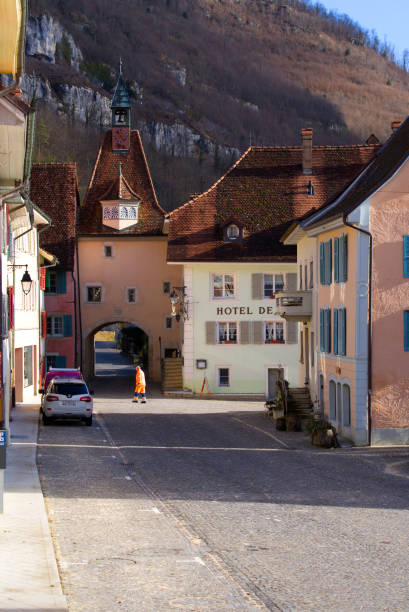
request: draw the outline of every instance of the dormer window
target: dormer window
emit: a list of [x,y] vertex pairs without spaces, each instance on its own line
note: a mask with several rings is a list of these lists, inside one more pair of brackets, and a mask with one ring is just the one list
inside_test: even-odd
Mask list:
[[241,242],[244,237],[244,227],[241,221],[234,218],[230,218],[225,221],[221,226],[223,241],[228,242]]
[[238,226],[234,224],[230,224],[227,228],[226,232],[228,240],[235,240],[239,238],[240,236],[240,231]]

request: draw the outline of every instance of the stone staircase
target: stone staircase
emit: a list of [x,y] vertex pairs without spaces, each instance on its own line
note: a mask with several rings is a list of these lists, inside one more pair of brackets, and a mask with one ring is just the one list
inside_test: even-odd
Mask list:
[[292,388],[290,387],[288,390],[288,403],[287,414],[294,414],[298,416],[303,420],[308,419],[313,417],[313,407],[308,387]]
[[162,360],[162,375],[161,380],[162,392],[171,391],[178,391],[183,390],[182,358],[166,358]]

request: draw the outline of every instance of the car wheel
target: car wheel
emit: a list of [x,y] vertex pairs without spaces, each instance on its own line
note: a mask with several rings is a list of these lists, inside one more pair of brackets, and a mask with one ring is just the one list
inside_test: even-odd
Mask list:
[[50,424],[51,420],[46,414],[42,413],[42,424],[46,426]]
[[84,419],[85,424],[88,426],[92,426],[92,414],[91,416]]

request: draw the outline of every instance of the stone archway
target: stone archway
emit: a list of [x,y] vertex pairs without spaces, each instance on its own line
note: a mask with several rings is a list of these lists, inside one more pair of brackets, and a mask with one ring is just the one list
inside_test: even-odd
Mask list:
[[147,371],[149,371],[149,367],[153,360],[153,337],[151,332],[135,321],[126,320],[120,317],[116,317],[114,318],[97,322],[92,328],[86,329],[83,335],[82,348],[82,363],[81,367],[84,377],[88,380],[92,378],[95,374],[95,352],[94,337],[97,332],[108,326],[117,324],[118,323],[126,324],[142,331],[147,338],[148,344],[148,363],[144,364]]

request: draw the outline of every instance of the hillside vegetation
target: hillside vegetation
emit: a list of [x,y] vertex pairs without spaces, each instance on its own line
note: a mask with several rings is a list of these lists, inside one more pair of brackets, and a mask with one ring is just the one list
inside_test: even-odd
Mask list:
[[[300,128],[307,126],[314,127],[314,144],[363,142],[373,131],[382,141],[390,134],[390,121],[407,116],[409,93],[409,74],[393,60],[393,50],[380,43],[374,34],[368,34],[346,17],[340,19],[307,2],[275,0],[122,0],[118,2],[107,0],[29,0],[32,15],[47,13],[56,17],[73,37],[85,57],[80,69],[92,83],[111,92],[116,80],[119,56],[124,60],[124,72],[134,96],[134,119],[183,124],[220,144],[227,144],[243,151],[250,145],[298,144]],[[225,169],[219,159],[209,159],[198,152],[196,160],[170,159],[149,146],[149,161],[162,205],[169,209],[182,202],[193,192],[201,191]],[[66,155],[75,160],[76,143],[85,129],[82,125],[67,130],[67,142],[64,152],[49,144],[49,154],[55,157]],[[71,78],[67,64],[69,49],[62,49],[60,55],[61,79],[66,82]],[[83,182],[88,171],[87,153],[83,144],[78,148]],[[50,141],[56,138],[58,125],[50,128]],[[95,148],[96,135],[89,137],[90,145]],[[41,73],[41,62],[36,62],[35,71]]]

